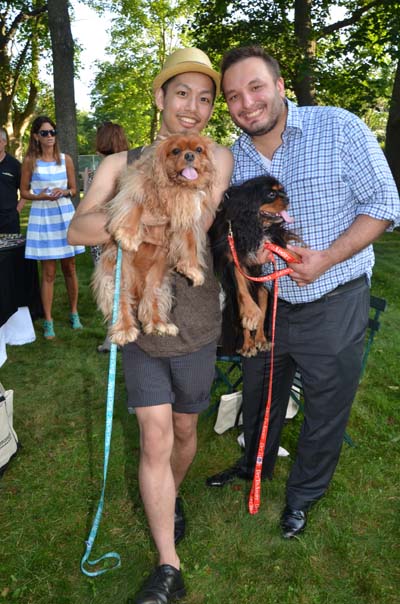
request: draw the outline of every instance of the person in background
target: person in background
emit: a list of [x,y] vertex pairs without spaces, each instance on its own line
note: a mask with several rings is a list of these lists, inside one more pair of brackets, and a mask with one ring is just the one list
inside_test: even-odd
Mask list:
[[[97,155],[102,159],[112,154],[128,150],[129,146],[127,138],[125,133],[123,127],[110,121],[106,121],[98,127],[96,132],[95,149]],[[86,167],[84,174],[84,194],[86,194],[93,179],[95,174],[95,170],[89,171]],[[98,260],[101,252],[102,246],[90,246],[91,252],[95,265]],[[109,352],[109,345],[100,351],[101,346],[98,347],[99,352]]]
[[[103,159],[111,154],[127,151],[129,147],[126,135],[122,126],[118,124],[108,121],[99,126],[96,133],[96,143],[95,141],[96,153]],[[89,172],[86,168],[84,178],[84,194],[86,194],[95,175],[95,171]],[[105,353],[110,352],[111,344],[108,334],[102,343],[97,348],[98,353]],[[101,244],[90,247],[92,257],[95,265],[99,258],[102,248]]]
[[[232,148],[234,159],[233,185],[264,174],[274,176],[282,182],[290,198],[290,213],[294,219],[293,229],[302,237],[306,247],[292,247],[301,256],[301,264],[292,264],[293,274],[280,279],[275,338],[273,392],[268,435],[263,467],[264,477],[272,478],[291,388],[296,369],[301,371],[304,393],[304,420],[298,442],[297,452],[286,486],[286,504],[281,517],[282,536],[289,539],[297,536],[305,529],[308,510],[326,491],[338,462],[346,426],[359,381],[369,309],[369,290],[374,258],[372,243],[386,230],[398,224],[400,212],[398,192],[384,155],[376,139],[363,122],[354,115],[340,108],[315,106],[299,107],[286,98],[284,84],[277,61],[259,46],[232,49],[224,57],[222,63],[222,88],[232,120],[243,132]],[[252,479],[268,387],[271,352],[261,352],[254,358],[243,358],[243,416],[246,454],[233,466],[207,479],[208,487],[221,487],[237,478]]]
[[[176,545],[185,535],[185,518],[179,488],[195,456],[197,445],[197,428],[198,414],[208,407],[215,371],[216,347],[220,332],[219,286],[213,272],[211,254],[208,248],[204,285],[197,287],[191,286],[186,278],[176,273],[173,278],[175,303],[170,318],[180,328],[177,336],[140,335],[138,339],[121,348],[126,386],[128,393],[128,409],[136,414],[140,430],[139,482],[141,495],[152,535],[159,554],[158,564],[134,599],[135,604],[165,604],[186,595]],[[195,48],[178,49],[169,56],[153,83],[156,106],[162,113],[162,124],[158,134],[160,138],[176,133],[201,132],[206,126],[211,116],[216,95],[219,91],[219,75],[213,68],[206,54]],[[95,244],[108,242],[109,235],[105,229],[105,214],[98,209],[115,195],[119,178],[126,165],[139,156],[138,149],[108,156],[100,165],[87,195],[78,208],[69,230],[69,243]],[[215,179],[211,203],[217,207],[228,185],[233,165],[231,151],[214,143]],[[211,224],[203,224],[207,230]]]
[[7,134],[5,128],[0,128],[0,233],[5,234],[20,234],[20,224],[19,215],[26,202],[26,199],[19,199],[18,193],[20,188],[21,166],[20,162],[15,158],[5,151],[7,144]]
[[84,252],[85,248],[81,246],[75,247],[67,243],[67,229],[75,211],[71,199],[76,193],[76,179],[72,159],[66,154],[60,153],[57,138],[56,124],[48,116],[38,116],[32,125],[27,153],[22,165],[21,182],[21,196],[32,201],[28,224],[25,257],[31,259],[41,260],[42,266],[41,296],[44,314],[44,337],[49,340],[54,339],[55,335],[52,311],[57,260],[60,260],[66,286],[70,307],[69,319],[72,329],[82,329],[77,307],[78,299],[78,283],[75,265],[75,255]]

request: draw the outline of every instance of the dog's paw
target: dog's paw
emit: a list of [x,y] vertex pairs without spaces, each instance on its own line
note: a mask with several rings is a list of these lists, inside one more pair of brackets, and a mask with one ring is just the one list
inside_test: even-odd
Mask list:
[[179,333],[179,329],[175,324],[171,323],[167,323],[161,321],[153,323],[153,322],[142,325],[143,330],[145,334],[149,335],[150,334],[162,336],[168,335],[171,336],[175,336]]
[[114,236],[116,240],[121,246],[122,249],[128,251],[132,252],[136,252],[139,247],[141,242],[141,238],[137,236],[134,236],[125,229],[121,228],[116,230]]
[[256,356],[258,351],[256,347],[254,345],[253,347],[246,348],[248,347],[243,347],[237,351],[240,355],[244,357],[249,358]]
[[115,344],[119,346],[123,346],[130,342],[134,342],[137,338],[140,332],[136,327],[131,327],[130,329],[126,330],[119,329],[115,329],[115,331],[112,327],[109,333],[110,341]]
[[154,326],[156,327],[156,332],[161,335],[166,335],[175,336],[179,333],[179,329],[175,324],[171,323],[158,323]]
[[254,306],[250,308],[245,310],[241,318],[242,326],[250,331],[255,331],[258,327],[263,317],[262,312],[258,306],[254,304]]
[[271,342],[266,339],[268,338],[264,338],[258,339],[256,337],[255,341],[255,345],[257,350],[260,351],[267,351],[271,350]]
[[179,262],[177,265],[175,270],[186,277],[192,282],[193,286],[199,286],[203,285],[204,281],[204,276],[203,272],[199,269],[195,267],[189,265],[183,262]]

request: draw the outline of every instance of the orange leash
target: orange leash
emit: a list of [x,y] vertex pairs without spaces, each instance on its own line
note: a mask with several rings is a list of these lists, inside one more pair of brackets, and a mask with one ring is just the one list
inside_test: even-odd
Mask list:
[[[272,398],[272,391],[274,356],[275,332],[278,296],[278,282],[280,277],[292,273],[294,269],[288,268],[275,271],[269,275],[261,277],[252,277],[248,275],[241,269],[236,252],[232,230],[229,228],[228,241],[236,268],[245,278],[252,281],[263,282],[275,280],[274,289],[272,320],[269,382],[265,413],[259,443],[252,485],[249,497],[248,507],[249,513],[253,515],[257,513],[260,507],[261,495],[261,479],[263,460],[267,439]],[[301,262],[298,256],[279,246],[269,242],[265,242],[264,247],[270,251],[270,261],[276,266],[274,254],[278,255],[283,258],[286,262],[297,263]]]

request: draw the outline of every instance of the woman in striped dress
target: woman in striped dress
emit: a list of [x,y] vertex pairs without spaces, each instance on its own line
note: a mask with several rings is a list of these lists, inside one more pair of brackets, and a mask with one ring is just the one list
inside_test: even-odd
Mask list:
[[52,309],[56,271],[56,261],[60,259],[70,305],[70,323],[73,329],[82,328],[77,308],[78,296],[78,284],[75,266],[75,255],[85,251],[84,246],[70,246],[67,241],[67,230],[74,213],[74,207],[71,201],[76,192],[76,179],[72,160],[68,155],[60,153],[55,123],[48,116],[39,116],[32,124],[27,154],[22,166],[21,181],[21,197],[32,200],[28,224],[25,257],[42,261],[41,297],[44,311],[44,337],[52,340],[55,336]]

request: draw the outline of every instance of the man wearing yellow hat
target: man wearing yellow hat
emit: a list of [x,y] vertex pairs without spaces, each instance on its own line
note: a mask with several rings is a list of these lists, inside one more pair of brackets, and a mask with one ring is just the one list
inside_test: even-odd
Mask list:
[[[204,285],[194,288],[179,274],[174,275],[174,293],[176,302],[171,319],[180,328],[177,336],[140,335],[136,341],[124,346],[122,351],[125,380],[128,393],[128,410],[136,413],[141,435],[141,450],[139,468],[140,491],[153,538],[159,553],[159,564],[134,600],[135,604],[165,604],[186,595],[175,545],[184,537],[185,525],[181,499],[177,496],[180,485],[194,457],[196,449],[196,433],[198,414],[208,406],[210,390],[214,375],[216,347],[220,329],[219,287],[213,274],[211,257],[208,253],[208,266]],[[220,89],[220,76],[213,68],[206,54],[195,48],[184,48],[176,51],[169,56],[153,84],[156,105],[163,115],[159,136],[193,131],[201,132],[211,117],[215,98]],[[87,194],[79,206],[70,226],[68,238],[70,243],[91,245],[104,243],[110,238],[105,229],[105,216],[97,208],[115,196],[119,176],[132,157],[132,152],[122,152],[108,157],[102,162]],[[219,204],[223,191],[228,187],[233,165],[232,155],[228,149],[214,144],[216,175],[213,196],[215,207]]]

